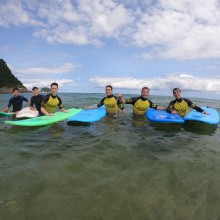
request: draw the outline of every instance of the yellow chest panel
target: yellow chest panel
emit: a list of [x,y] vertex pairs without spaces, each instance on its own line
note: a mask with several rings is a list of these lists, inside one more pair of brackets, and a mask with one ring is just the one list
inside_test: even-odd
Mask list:
[[182,102],[177,102],[174,104],[174,108],[180,116],[184,116],[189,112],[189,108],[187,103],[183,100]]
[[56,109],[57,105],[58,107],[59,101],[57,97],[56,98],[52,98],[50,95],[50,97],[47,103],[46,102],[45,110],[49,113],[54,113]]
[[133,110],[134,114],[141,115],[145,115],[146,112],[150,105],[149,101],[147,100],[144,101],[140,99],[133,105]]
[[116,114],[118,110],[117,100],[113,97],[109,98],[105,98],[104,102],[105,108],[106,106],[106,111],[111,114]]

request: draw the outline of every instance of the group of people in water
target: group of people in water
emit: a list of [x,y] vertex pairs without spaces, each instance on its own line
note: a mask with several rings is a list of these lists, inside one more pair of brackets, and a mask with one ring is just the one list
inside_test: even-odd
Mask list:
[[[108,114],[117,114],[120,108],[123,114],[125,111],[124,104],[133,104],[133,113],[136,115],[145,115],[147,110],[149,107],[160,110],[165,110],[172,114],[178,114],[183,117],[189,112],[189,107],[190,107],[203,114],[210,114],[194,104],[191,100],[181,97],[181,91],[178,87],[173,89],[173,93],[175,100],[171,101],[167,107],[162,107],[157,105],[147,98],[150,93],[150,89],[147,87],[143,87],[141,91],[141,96],[125,99],[121,93],[116,96],[113,95],[113,88],[111,85],[107,85],[105,89],[106,96],[96,105],[91,106],[87,106],[84,108],[85,110],[98,108],[104,105]],[[44,115],[51,116],[56,111],[57,105],[62,112],[67,112],[67,110],[63,107],[61,98],[57,95],[58,89],[58,84],[55,82],[51,84],[51,92],[45,96],[41,94],[37,87],[33,87],[32,91],[33,95],[30,100],[30,101],[24,97],[19,94],[19,89],[14,87],[13,92],[13,97],[9,101],[8,106],[1,110],[4,112],[8,112],[11,106],[13,107],[13,112],[16,113],[22,109],[23,102],[28,102],[31,110],[39,111],[39,115]]]
[[39,116],[46,115],[51,116],[56,111],[57,105],[63,113],[68,111],[64,109],[61,99],[57,94],[58,90],[58,84],[54,82],[54,83],[51,84],[51,89],[50,93],[44,96],[45,95],[40,94],[39,88],[37,87],[33,87],[32,89],[33,95],[30,100],[24,97],[19,94],[19,89],[14,87],[13,92],[13,97],[9,100],[8,105],[8,106],[1,110],[4,112],[8,112],[8,111],[12,105],[13,109],[12,112],[16,113],[20,111],[22,108],[23,102],[27,102],[30,106],[30,110],[35,110],[39,111]]

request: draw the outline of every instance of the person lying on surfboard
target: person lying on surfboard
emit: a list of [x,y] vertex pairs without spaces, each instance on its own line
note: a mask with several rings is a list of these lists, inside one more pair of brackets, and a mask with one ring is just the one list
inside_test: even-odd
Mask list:
[[194,109],[199,112],[203,113],[204,114],[209,114],[209,113],[205,111],[201,108],[194,104],[191,100],[184,98],[182,98],[181,94],[181,90],[178,88],[174,88],[173,91],[173,95],[175,98],[175,100],[171,101],[169,104],[167,108],[167,112],[171,113],[172,114],[177,114],[183,117],[189,112],[189,107],[193,108]]
[[102,106],[103,105],[105,105],[107,113],[110,114],[117,114],[120,108],[123,114],[124,112],[125,114],[125,110],[123,104],[119,101],[117,97],[113,95],[113,87],[111,85],[107,85],[105,89],[106,95],[97,105],[93,106],[87,106],[84,108],[85,110],[98,108]]
[[8,111],[10,108],[12,104],[13,110],[12,112],[16,113],[22,109],[22,107],[24,100],[26,103],[27,101],[29,105],[30,103],[30,101],[26,98],[25,97],[20,95],[19,93],[19,89],[18,88],[14,88],[12,91],[13,93],[13,97],[11,98],[10,99],[8,103],[8,106],[3,109],[2,108],[2,112],[8,112]]
[[[43,95],[39,94],[39,90],[38,87],[34,87],[32,88],[33,96],[31,98],[30,106],[30,110],[35,111],[36,109],[39,113],[39,115],[42,115],[41,110],[41,104],[44,97]],[[35,104],[35,109],[34,107]]]
[[157,105],[152,102],[152,101],[148,99],[148,97],[150,93],[150,89],[147,87],[143,87],[141,91],[141,96],[137,97],[134,97],[127,99],[121,97],[124,95],[120,94],[118,96],[119,100],[121,100],[123,104],[132,104],[133,106],[133,113],[136,115],[145,115],[147,110],[149,107],[160,110],[164,110],[166,108]]
[[62,112],[67,112],[69,111],[65,110],[62,104],[62,102],[60,98],[57,94],[58,90],[58,84],[54,82],[54,83],[51,84],[51,93],[46,95],[43,99],[41,105],[41,109],[40,109],[43,114],[48,116],[52,116],[53,114],[56,111],[57,105]]

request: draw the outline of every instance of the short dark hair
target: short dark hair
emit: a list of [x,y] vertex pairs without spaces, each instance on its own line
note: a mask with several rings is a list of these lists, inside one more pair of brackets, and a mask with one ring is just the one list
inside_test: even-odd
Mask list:
[[173,93],[177,90],[181,91],[180,92],[182,91],[178,88],[174,88],[173,91]]
[[52,84],[51,82],[51,87],[54,85],[58,87],[58,83],[54,82]]
[[20,90],[16,87],[17,88],[13,88],[12,92],[13,90],[13,92],[18,91]]
[[110,90],[113,90],[113,87],[111,85],[107,85],[106,88],[108,87],[112,89]]
[[149,92],[151,90],[147,87],[143,87],[141,91],[145,90],[146,88]]
[[33,87],[32,90],[33,91],[36,89],[38,89],[38,87]]

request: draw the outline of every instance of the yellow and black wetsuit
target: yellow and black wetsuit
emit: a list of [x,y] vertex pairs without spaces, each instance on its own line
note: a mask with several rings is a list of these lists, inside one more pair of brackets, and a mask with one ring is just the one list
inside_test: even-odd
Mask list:
[[116,114],[118,112],[119,108],[122,110],[124,109],[124,107],[121,101],[118,100],[116,96],[112,95],[110,96],[108,96],[102,99],[97,105],[98,107],[102,107],[100,106],[105,105],[107,113],[110,114]]
[[56,109],[57,105],[61,110],[63,108],[62,103],[62,102],[59,96],[55,95],[57,96],[53,96],[52,94],[48,94],[43,98],[42,102],[41,107],[44,107],[47,112],[50,113],[54,113]]
[[190,107],[200,112],[203,112],[204,110],[194,104],[191,100],[184,98],[179,98],[181,99],[176,99],[170,102],[167,108],[167,112],[171,113],[174,110],[176,110],[179,115],[183,117],[184,116],[189,112],[189,107]]
[[145,115],[148,108],[150,107],[156,109],[157,109],[157,105],[155,104],[151,101],[147,99],[142,97],[142,96],[138,97],[134,97],[129,99],[125,99],[127,105],[128,104],[132,104],[133,106],[133,113],[136,115]]

